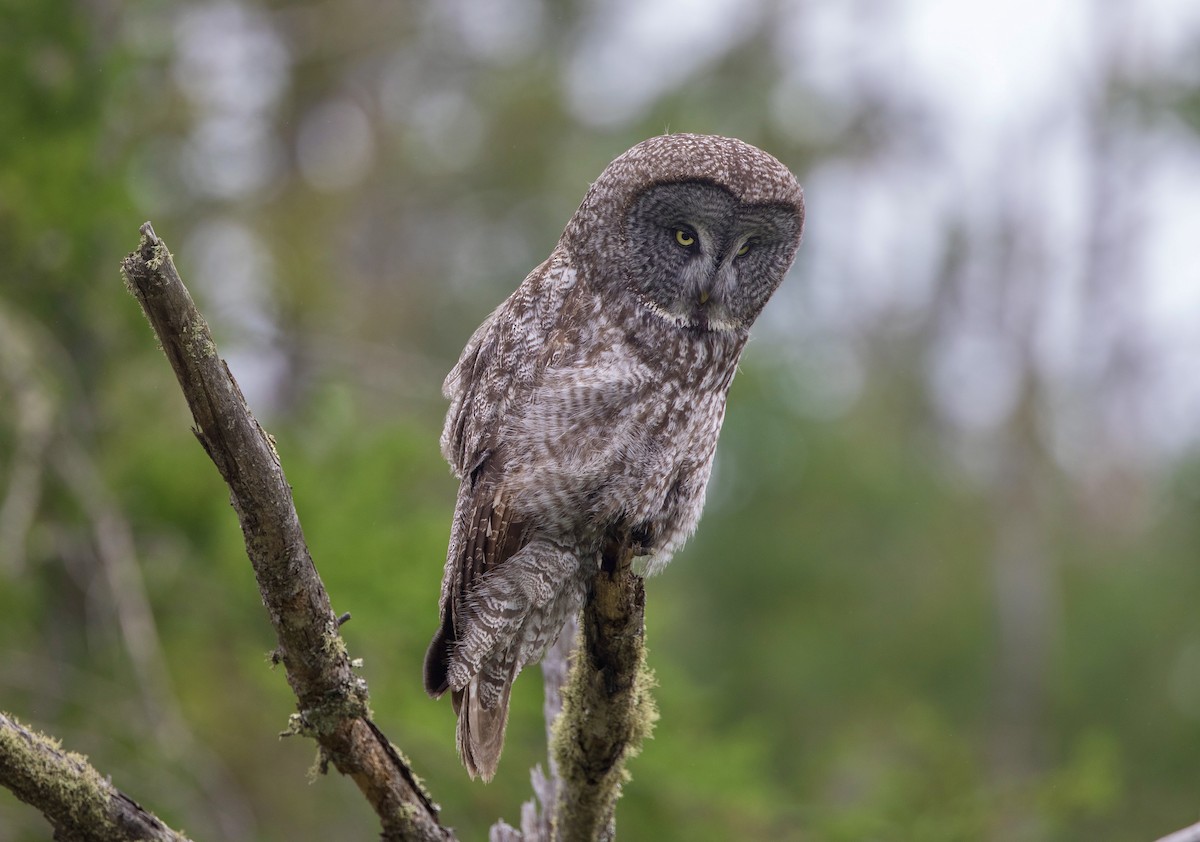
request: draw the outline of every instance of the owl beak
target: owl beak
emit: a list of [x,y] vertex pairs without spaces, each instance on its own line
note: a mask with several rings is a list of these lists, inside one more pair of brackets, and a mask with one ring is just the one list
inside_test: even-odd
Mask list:
[[702,305],[706,304],[710,297],[710,294],[708,290],[702,289],[699,294],[699,303]]

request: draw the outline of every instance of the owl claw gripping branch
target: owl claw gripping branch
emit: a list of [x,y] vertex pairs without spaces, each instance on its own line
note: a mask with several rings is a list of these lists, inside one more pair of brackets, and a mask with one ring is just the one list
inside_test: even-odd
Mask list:
[[635,533],[651,572],[661,569],[699,521],[730,384],[750,327],[792,264],[804,225],[803,192],[791,172],[772,156],[736,139],[678,133],[645,140],[614,160],[592,185],[550,256],[478,327],[443,386],[450,406],[440,444],[460,483],[441,591],[441,624],[425,656],[424,687],[435,698],[450,690],[458,718],[457,747],[469,774],[491,780],[500,759],[512,682],[523,667],[539,659],[570,616],[580,610],[607,539]]

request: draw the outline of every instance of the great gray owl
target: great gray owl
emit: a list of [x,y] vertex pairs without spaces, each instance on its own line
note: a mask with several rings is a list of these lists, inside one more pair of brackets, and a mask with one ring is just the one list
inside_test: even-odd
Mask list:
[[477,328],[443,386],[450,405],[440,444],[460,483],[441,591],[441,624],[425,656],[424,687],[435,699],[450,689],[458,718],[457,749],[470,775],[491,779],[499,762],[512,682],[523,667],[539,658],[582,604],[606,539],[626,535],[654,573],[694,530],[701,513],[729,388],[751,326],[793,262],[804,222],[803,192],[791,172],[773,157],[741,140],[677,133],[645,140],[615,159],[591,186],[551,255]]

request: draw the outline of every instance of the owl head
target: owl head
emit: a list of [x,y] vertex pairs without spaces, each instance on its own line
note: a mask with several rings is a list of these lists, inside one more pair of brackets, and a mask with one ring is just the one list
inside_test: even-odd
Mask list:
[[562,238],[584,280],[609,293],[624,292],[656,316],[680,327],[708,331],[745,331],[757,317],[791,265],[802,234],[804,215],[803,191],[790,171],[772,156],[735,138],[677,133],[651,138],[631,148],[612,162],[592,185]]

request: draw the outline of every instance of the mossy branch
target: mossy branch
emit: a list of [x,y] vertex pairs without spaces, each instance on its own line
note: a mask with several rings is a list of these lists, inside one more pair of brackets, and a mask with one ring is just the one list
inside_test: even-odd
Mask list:
[[94,769],[82,755],[63,751],[57,742],[24,726],[12,718],[0,712],[0,782],[21,800],[41,811],[55,829],[55,839],[76,842],[124,842],[128,840],[144,840],[148,842],[188,842],[186,837],[168,827],[159,819],[117,789]]
[[624,763],[640,751],[642,742],[650,733],[658,714],[650,694],[654,678],[645,663],[644,628],[644,580],[631,571],[633,552],[625,542],[607,548],[602,568],[593,580],[592,591],[582,613],[578,641],[567,682],[562,691],[562,711],[555,726],[550,750],[556,762],[558,802],[553,816],[556,840],[611,839],[615,837],[615,806],[628,775]]
[[142,227],[138,249],[126,257],[121,266],[127,285],[145,313],[175,373],[195,421],[194,432],[229,487],[262,598],[277,634],[276,660],[283,664],[299,705],[288,731],[313,737],[319,743],[323,760],[354,780],[380,818],[384,840],[447,840],[455,837],[439,823],[437,809],[401,755],[371,721],[366,682],[355,675],[326,592],[310,556],[273,440],[265,433],[249,409],[236,382],[218,353],[209,328],[180,278],[167,247],[147,222]]
[[655,681],[645,661],[643,579],[632,572],[633,552],[626,538],[609,543],[578,624],[569,622],[542,662],[545,691],[544,712],[548,727],[549,775],[536,766],[530,774],[535,798],[523,804],[519,830],[502,821],[491,827],[489,842],[574,842],[578,840],[611,840],[615,838],[615,807],[628,776],[626,761],[640,752],[642,742],[651,732],[658,715],[650,693]]

